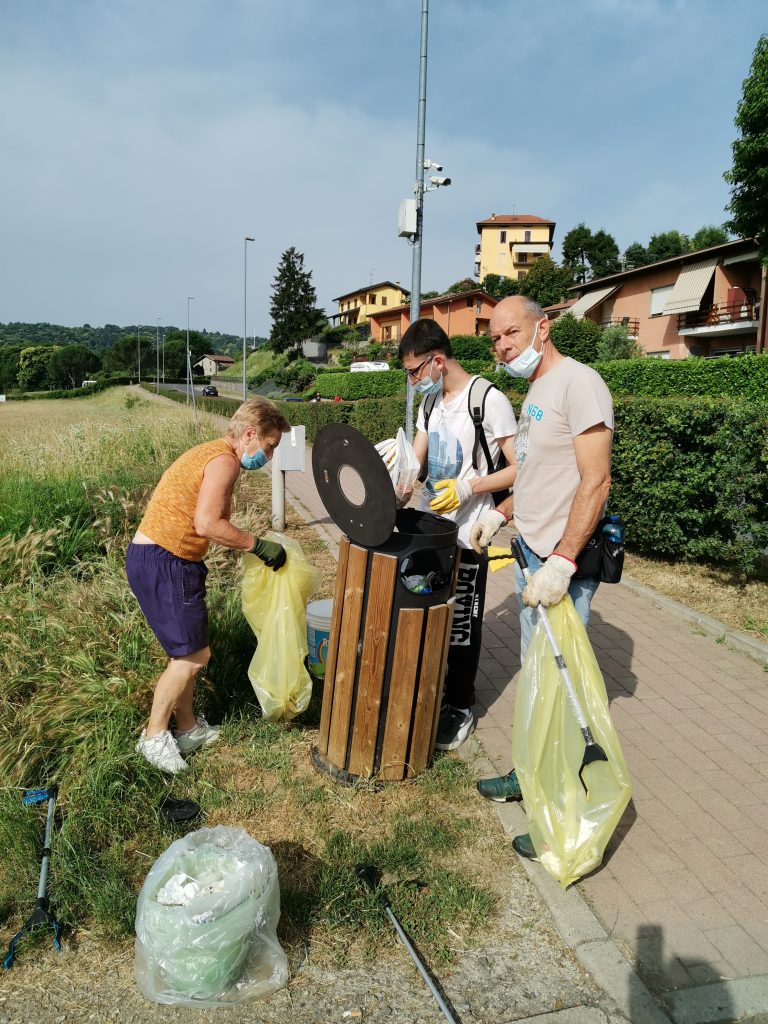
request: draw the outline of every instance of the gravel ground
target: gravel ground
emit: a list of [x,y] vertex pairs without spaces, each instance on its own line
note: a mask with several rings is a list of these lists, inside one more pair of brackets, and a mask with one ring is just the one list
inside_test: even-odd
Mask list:
[[[0,1024],[47,1024],[73,1022],[148,1024],[163,1021],[196,1023],[216,1016],[230,1024],[259,1021],[265,1024],[401,1024],[437,1024],[444,1019],[404,948],[396,942],[383,948],[375,962],[342,967],[329,965],[322,955],[315,959],[311,948],[291,951],[291,979],[288,986],[268,999],[225,1010],[160,1006],[144,1000],[133,979],[133,944],[104,944],[86,935],[69,938],[61,955],[36,943],[20,947],[15,967],[0,978]],[[551,925],[548,912],[511,851],[503,888],[508,894],[490,933],[482,937],[480,945],[465,949],[458,934],[456,960],[452,969],[440,971],[439,982],[458,1022],[465,1024],[500,1024],[553,1013],[553,1020],[619,1024],[625,1020],[572,955]],[[563,1011],[580,1008],[576,1015]]]

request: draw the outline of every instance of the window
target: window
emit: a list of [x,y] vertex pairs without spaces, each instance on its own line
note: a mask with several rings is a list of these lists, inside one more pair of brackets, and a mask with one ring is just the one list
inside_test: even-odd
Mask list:
[[498,261],[499,265],[506,265],[506,252],[500,252],[499,254]]
[[482,312],[482,300],[478,297],[477,301],[476,302],[476,312],[479,316]]
[[670,359],[670,354],[669,350],[660,350],[658,351],[648,352],[647,356],[651,358],[665,359],[668,360]]
[[471,308],[473,303],[472,297],[468,297],[466,300],[466,304],[467,308]]
[[531,241],[531,231],[529,230],[525,230],[524,235],[524,242],[526,243],[530,243]]
[[527,275],[527,271],[520,271],[518,274],[518,280],[520,280],[524,279]]
[[369,294],[368,297],[368,302],[371,306],[372,305],[376,304],[376,295],[374,294]]
[[649,317],[659,316],[663,314],[664,307],[673,289],[674,285],[669,285],[651,289],[650,295],[650,306]]
[[516,258],[519,263],[524,264],[528,262],[528,253],[525,252],[517,254]]
[[507,231],[505,230],[501,230],[499,236],[499,241],[501,244],[505,244],[507,240]]

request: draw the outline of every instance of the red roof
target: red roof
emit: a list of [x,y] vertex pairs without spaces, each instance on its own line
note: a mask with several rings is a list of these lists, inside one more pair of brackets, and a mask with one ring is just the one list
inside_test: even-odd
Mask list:
[[479,234],[482,227],[489,226],[495,226],[516,225],[520,226],[529,225],[546,225],[552,228],[556,227],[556,222],[533,215],[524,214],[520,215],[502,215],[492,214],[490,217],[484,220],[477,222],[477,229]]

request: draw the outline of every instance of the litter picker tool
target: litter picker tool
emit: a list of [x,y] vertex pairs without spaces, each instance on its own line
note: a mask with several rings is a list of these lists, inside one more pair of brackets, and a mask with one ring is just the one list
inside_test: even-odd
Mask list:
[[[383,890],[378,890],[378,901],[388,916],[399,937],[406,948],[439,1007],[449,1024],[458,1024],[449,1009],[399,922],[391,907],[388,897]],[[355,866],[355,875],[376,894],[378,886],[378,873],[373,866],[360,863]]]
[[45,925],[51,927],[54,933],[53,943],[57,950],[61,949],[60,941],[62,926],[48,910],[48,900],[46,894],[47,879],[50,857],[50,847],[58,785],[54,785],[44,789],[27,790],[23,798],[23,805],[36,804],[47,800],[47,813],[44,843],[42,854],[37,898],[34,912],[11,940],[3,965],[5,969],[10,969],[14,962],[16,945],[25,933],[29,932],[39,925]]
[[[587,796],[589,792],[583,776],[585,769],[591,764],[598,761],[609,762],[604,749],[594,739],[592,733],[578,699],[566,664],[550,624],[545,608],[538,604],[536,608],[539,622],[544,630],[550,645],[572,709],[586,744],[578,776]],[[511,543],[514,555],[527,583],[532,575],[518,538]]]

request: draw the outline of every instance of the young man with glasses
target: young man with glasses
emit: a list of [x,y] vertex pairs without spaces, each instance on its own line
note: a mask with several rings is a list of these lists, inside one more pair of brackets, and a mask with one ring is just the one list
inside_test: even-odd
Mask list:
[[[469,409],[469,391],[474,378],[455,360],[447,334],[432,320],[419,320],[408,328],[399,345],[399,358],[417,394],[424,399],[419,409],[414,450],[426,475],[420,508],[452,519],[459,527],[460,566],[443,699],[435,745],[442,750],[456,749],[474,730],[475,683],[482,640],[482,621],[487,575],[487,558],[472,551],[469,530],[494,506],[491,491],[510,486],[514,479],[514,437],[517,425],[510,401],[494,387],[487,392],[482,426],[493,465],[488,466],[481,452],[478,469],[472,467],[477,434]],[[509,466],[495,475],[493,486],[486,482],[502,451]],[[424,407],[429,410],[428,424]]]

